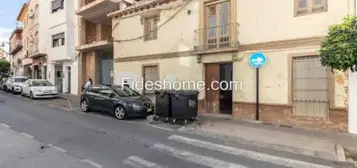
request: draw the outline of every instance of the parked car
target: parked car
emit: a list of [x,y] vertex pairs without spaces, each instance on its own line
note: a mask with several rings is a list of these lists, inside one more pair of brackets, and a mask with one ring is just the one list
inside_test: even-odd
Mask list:
[[28,79],[27,77],[19,76],[14,76],[16,77],[11,77],[7,80],[6,85],[4,89],[7,91],[9,91],[13,93],[13,94],[18,93],[22,92],[21,91],[22,84],[23,85]]
[[87,112],[90,110],[99,110],[107,112],[114,115],[118,119],[122,120],[128,117],[145,117],[152,113],[154,109],[152,101],[148,97],[144,96],[130,88],[126,86],[116,85],[92,85],[88,90],[83,92],[81,96],[80,101],[81,108],[83,112]]
[[47,80],[41,79],[30,79],[29,81],[28,79],[22,87],[21,94],[23,96],[28,96],[32,99],[39,98],[54,98],[58,96],[58,91],[56,87]]
[[5,77],[1,79],[0,84],[0,90],[6,90],[4,89],[6,85],[6,80],[7,82],[8,78],[5,78]]

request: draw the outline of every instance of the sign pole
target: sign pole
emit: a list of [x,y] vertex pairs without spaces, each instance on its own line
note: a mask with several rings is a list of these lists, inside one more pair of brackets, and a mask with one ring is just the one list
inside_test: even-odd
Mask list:
[[265,64],[267,59],[266,58],[264,54],[260,52],[256,52],[251,55],[249,59],[249,64],[256,69],[256,119],[258,122],[259,118],[259,68],[260,68]]
[[256,119],[258,122],[259,118],[259,68],[256,68]]

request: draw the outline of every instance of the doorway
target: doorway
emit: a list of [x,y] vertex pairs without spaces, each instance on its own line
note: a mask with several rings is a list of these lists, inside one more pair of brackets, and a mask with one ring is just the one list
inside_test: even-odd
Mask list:
[[113,83],[111,73],[112,75],[113,69],[113,51],[111,50],[107,50],[109,51],[103,51],[99,52],[100,64],[100,83],[103,84],[111,84]]
[[55,85],[59,93],[62,93],[63,83],[63,69],[61,64],[57,65],[55,65]]
[[232,114],[232,85],[231,87],[233,76],[233,68],[232,63],[211,63],[209,64],[205,64],[205,80],[207,88],[206,87],[205,98],[206,101],[205,106],[206,112],[211,113]]
[[69,65],[67,68],[67,74],[68,72],[67,76],[68,80],[67,78],[67,93],[71,93],[71,68]]

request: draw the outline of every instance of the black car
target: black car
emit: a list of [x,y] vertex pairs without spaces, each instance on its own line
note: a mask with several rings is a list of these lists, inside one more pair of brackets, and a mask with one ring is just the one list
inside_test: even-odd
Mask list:
[[147,116],[153,113],[154,109],[151,99],[147,97],[142,95],[130,88],[126,86],[116,85],[94,85],[89,88],[81,94],[80,102],[81,108],[84,113],[90,110],[104,111],[113,114],[116,118],[121,120],[130,117],[140,117]]

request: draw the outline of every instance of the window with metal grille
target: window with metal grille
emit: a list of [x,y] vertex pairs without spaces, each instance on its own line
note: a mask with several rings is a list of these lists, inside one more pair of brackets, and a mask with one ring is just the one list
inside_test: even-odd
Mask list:
[[293,114],[298,116],[317,117],[328,117],[329,111],[329,75],[330,71],[320,64],[320,57],[316,56],[306,56],[302,57],[294,57],[292,60],[292,82]]
[[144,86],[143,88],[144,94],[150,94],[154,93],[155,89],[154,86],[155,82],[159,80],[158,66],[156,65],[153,65],[149,66],[144,66],[143,69]]
[[230,1],[219,1],[221,2],[216,2],[210,3],[206,5],[206,24],[207,32],[205,32],[207,40],[206,39],[207,46],[205,47],[210,48],[218,48],[227,47],[229,46],[230,36],[231,27],[230,20]]
[[144,35],[145,33],[144,39],[145,41],[152,40],[158,39],[157,38],[157,28],[158,16],[151,16],[153,17],[148,17],[144,18]]

